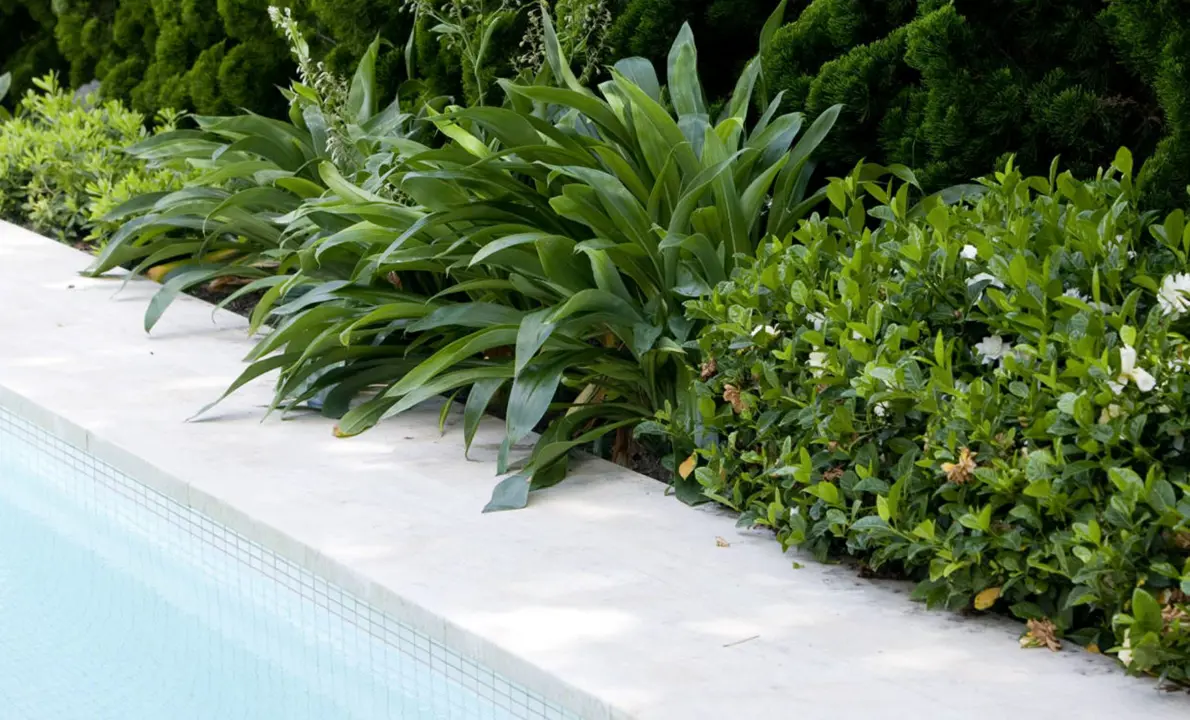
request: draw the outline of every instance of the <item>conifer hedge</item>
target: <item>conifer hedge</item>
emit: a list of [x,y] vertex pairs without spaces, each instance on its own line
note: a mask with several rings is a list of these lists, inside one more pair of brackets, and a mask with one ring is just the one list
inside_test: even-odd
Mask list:
[[[785,91],[785,106],[815,115],[839,102],[847,107],[824,151],[834,170],[845,171],[858,158],[914,166],[928,189],[965,181],[1012,152],[1026,171],[1041,171],[1056,154],[1078,175],[1094,172],[1121,144],[1132,147],[1140,159],[1152,158],[1144,173],[1149,202],[1165,207],[1180,203],[1190,176],[1190,0],[789,0],[784,24],[764,57],[777,89]],[[268,24],[268,4],[291,5],[332,69],[349,71],[378,32],[386,42],[376,66],[379,83],[389,93],[406,78],[405,49],[415,19],[396,0],[0,0],[0,22],[6,37],[0,48],[0,69],[12,71],[16,96],[32,77],[56,66],[65,70],[72,86],[99,79],[107,96],[122,99],[146,114],[166,106],[220,114],[239,108],[280,114],[283,102],[272,86],[286,83],[293,70],[284,42]],[[609,0],[608,59],[639,54],[663,63],[668,43],[684,20],[715,44],[700,56],[701,72],[711,103],[731,92],[731,80],[757,48],[758,33],[777,0]],[[471,94],[459,59],[443,49],[423,21],[412,48],[417,72],[428,95],[451,94],[462,102]],[[492,57],[506,64],[489,71],[510,71],[524,23],[503,29]]]
[[779,31],[766,58],[788,103],[813,115],[839,102],[846,106],[827,153],[841,169],[859,157],[920,167],[922,183],[932,188],[963,181],[1012,152],[1026,169],[1040,171],[1056,154],[1079,175],[1091,174],[1123,143],[1135,148],[1140,156],[1156,158],[1147,170],[1150,201],[1164,206],[1177,202],[1190,178],[1188,151],[1190,68],[1189,4],[1183,0],[907,0],[872,3],[861,0],[812,0]]

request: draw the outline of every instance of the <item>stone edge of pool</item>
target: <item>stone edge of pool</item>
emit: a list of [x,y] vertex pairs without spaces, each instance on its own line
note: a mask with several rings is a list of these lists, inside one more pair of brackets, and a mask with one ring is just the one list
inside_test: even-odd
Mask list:
[[255,382],[196,423],[185,420],[219,394],[244,366],[239,361],[250,347],[242,319],[189,297],[179,299],[150,336],[140,328],[146,301],[158,286],[139,280],[81,278],[87,255],[0,222],[0,403],[64,440],[302,565],[434,638],[587,719],[733,719],[798,709],[814,717],[949,717],[960,708],[971,718],[1077,712],[1087,717],[1186,717],[1190,698],[1153,692],[1152,683],[1126,677],[1105,657],[1072,651],[1055,654],[1017,649],[1018,625],[993,618],[964,618],[927,611],[907,599],[903,584],[860,581],[849,568],[813,564],[794,570],[771,537],[734,528],[734,519],[713,510],[685,508],[653,481],[596,459],[582,462],[568,482],[535,496],[526,511],[480,515],[494,481],[493,460],[501,429],[494,420],[481,429],[470,461],[463,458],[457,412],[439,435],[436,406],[421,407],[358,438],[335,439],[331,421],[310,415],[260,422],[269,395],[267,383]]

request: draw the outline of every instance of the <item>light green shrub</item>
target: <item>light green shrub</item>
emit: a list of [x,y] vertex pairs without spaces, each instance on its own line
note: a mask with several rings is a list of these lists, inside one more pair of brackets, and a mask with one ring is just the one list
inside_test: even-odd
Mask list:
[[[39,91],[29,90],[21,100],[14,118],[0,125],[0,216],[68,242],[100,243],[115,227],[100,218],[115,205],[142,193],[180,187],[182,178],[175,170],[151,169],[125,152],[126,146],[146,136],[144,118],[112,100],[98,105],[95,97],[78,98],[61,87],[55,74],[34,81]],[[171,129],[174,119],[164,115],[160,129]]]
[[846,552],[870,567],[917,579],[916,596],[934,605],[1005,609],[1032,623],[1024,642],[1050,644],[1062,635],[1106,650],[1129,645],[1122,657],[1133,670],[1157,673],[1174,682],[1190,681],[1190,495],[1186,440],[1190,425],[1190,230],[1180,209],[1162,220],[1138,209],[1131,155],[1122,150],[1111,169],[1084,183],[1067,173],[1027,178],[1012,166],[984,181],[983,197],[946,206],[933,198],[911,209],[907,187],[862,182],[855,174],[831,183],[832,214],[805,221],[793,234],[766,243],[759,256],[707,299],[691,303],[692,319],[710,323],[699,339],[703,372],[688,401],[700,409],[697,424],[663,417],[679,441],[698,445],[683,471],[710,498],[742,512],[742,524],[773,527],[783,545],[805,547],[820,557]]

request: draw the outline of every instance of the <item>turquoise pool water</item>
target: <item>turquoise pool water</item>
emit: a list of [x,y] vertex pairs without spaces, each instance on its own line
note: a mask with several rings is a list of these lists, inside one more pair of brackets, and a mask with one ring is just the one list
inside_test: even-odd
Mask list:
[[7,434],[0,416],[0,720],[371,720],[379,718],[483,720],[572,718],[332,586],[186,508],[59,445],[45,452]]

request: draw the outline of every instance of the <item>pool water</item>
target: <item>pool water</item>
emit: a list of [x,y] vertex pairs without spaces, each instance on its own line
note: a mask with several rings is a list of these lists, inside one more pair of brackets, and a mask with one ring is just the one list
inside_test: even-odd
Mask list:
[[86,477],[60,462],[47,480],[36,471],[46,463],[8,462],[0,451],[0,720],[372,720],[378,718],[470,720],[557,717],[541,704],[541,713],[520,713],[506,698],[518,692],[526,709],[534,702],[520,690],[493,690],[495,675],[452,657],[449,652],[346,594],[233,535],[205,519],[193,520],[193,511],[146,489]]

